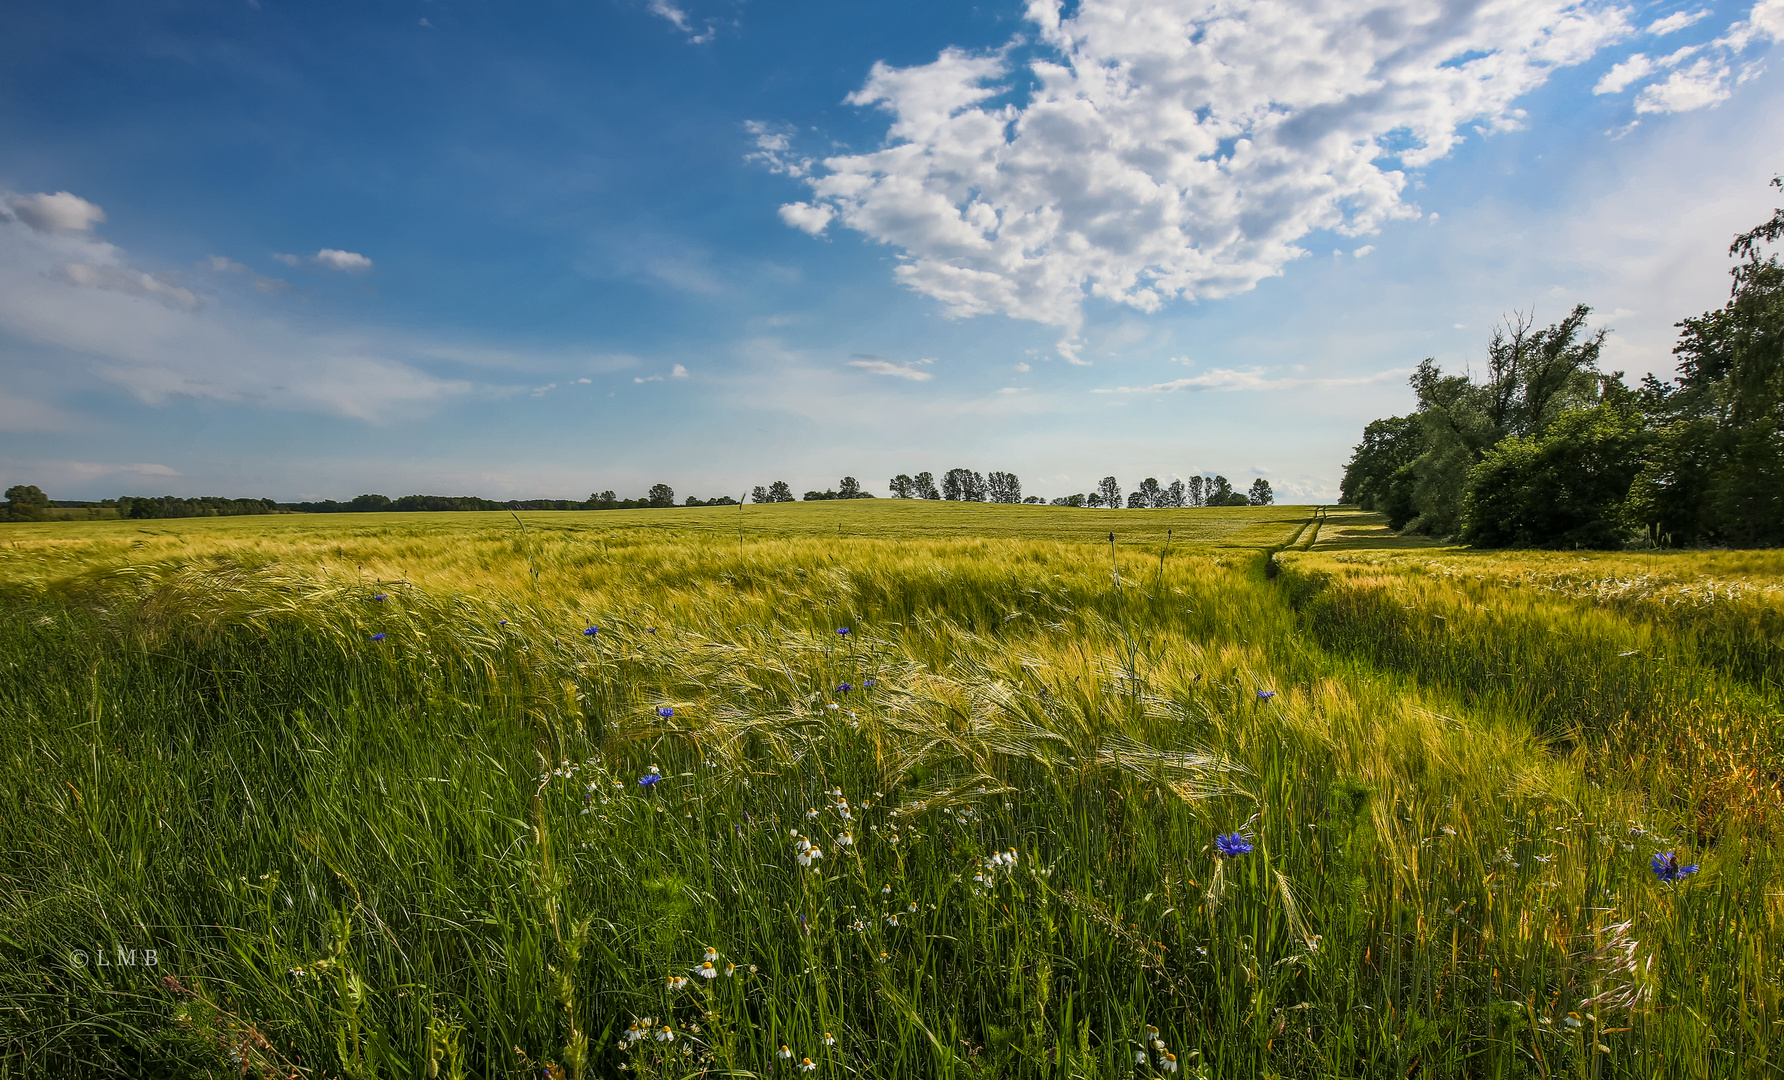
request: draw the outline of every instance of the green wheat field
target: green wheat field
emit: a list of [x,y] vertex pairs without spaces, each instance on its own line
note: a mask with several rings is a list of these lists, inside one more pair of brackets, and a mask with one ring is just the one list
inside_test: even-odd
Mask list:
[[868,501],[588,513],[338,515],[0,526],[0,1076],[10,1077],[1362,1077],[1773,1077],[1784,1073],[1780,735],[1784,690],[1784,552],[1492,553],[1399,544],[1368,515],[1306,507],[1133,511]]

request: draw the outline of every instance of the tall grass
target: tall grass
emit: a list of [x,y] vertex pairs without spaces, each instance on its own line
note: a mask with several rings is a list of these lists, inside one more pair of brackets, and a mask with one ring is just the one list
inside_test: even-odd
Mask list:
[[[1464,602],[1429,590],[1430,575],[1380,565],[1364,583],[1296,554],[1272,583],[1261,553],[1017,541],[909,541],[609,536],[599,542],[363,538],[321,548],[11,556],[0,645],[0,1068],[10,1075],[609,1076],[811,1076],[993,1076],[1764,1076],[1776,1073],[1778,866],[1763,802],[1717,816],[1679,789],[1701,773],[1657,770],[1558,733],[1614,728],[1617,716],[1568,717],[1590,694],[1497,691],[1458,643],[1421,629]],[[1718,670],[1694,658],[1691,678],[1636,680],[1604,657],[1602,610],[1564,593],[1544,593],[1544,617],[1519,607],[1466,641],[1513,635],[1522,657],[1561,655],[1632,715],[1709,692]],[[1770,682],[1728,692],[1722,722],[1759,738]],[[1677,886],[1656,881],[1647,859],[1669,849],[1704,868]],[[1670,649],[1687,631],[1653,618],[1626,632]],[[1214,835],[1239,831],[1255,848],[1220,860]],[[1484,621],[1502,596],[1469,599]]]

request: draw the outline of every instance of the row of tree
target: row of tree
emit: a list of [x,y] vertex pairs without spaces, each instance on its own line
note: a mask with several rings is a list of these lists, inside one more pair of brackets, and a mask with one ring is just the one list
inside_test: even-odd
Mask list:
[[[326,500],[279,504],[269,499],[126,497],[90,505],[116,509],[119,517],[145,519],[291,512],[324,513],[557,510],[597,510],[737,505],[738,500],[726,495],[704,500],[690,495],[678,504],[672,486],[659,482],[643,498],[620,498],[611,490],[591,494],[587,500],[490,500],[472,496],[411,495],[394,498],[366,493],[346,501]],[[939,488],[930,472],[894,477],[890,485],[894,498],[956,501],[1039,504],[1047,501],[1038,496],[1023,496],[1020,479],[1013,473],[993,470],[988,476],[958,467],[945,473]],[[1126,498],[1126,508],[1268,505],[1274,499],[1268,482],[1260,478],[1252,484],[1249,496],[1234,491],[1225,476],[1195,477],[1161,486],[1155,478],[1147,478]],[[35,486],[19,485],[7,491],[8,502],[0,509],[0,520],[41,520],[51,506],[89,505],[52,502]],[[1052,499],[1053,505],[1116,508],[1124,506],[1117,478],[1105,477],[1093,492]],[[854,477],[844,476],[836,489],[806,491],[802,501],[874,498]],[[779,480],[753,489],[749,499],[757,503],[795,502],[791,486]]]
[[[1221,475],[1205,476],[1198,475],[1186,479],[1176,478],[1164,486],[1155,478],[1148,477],[1126,496],[1125,507],[1129,509],[1271,505],[1274,501],[1273,490],[1268,481],[1260,477],[1253,481],[1247,494],[1235,491],[1228,479]],[[1124,507],[1121,488],[1115,476],[1102,478],[1095,491],[1052,499],[1054,505],[1118,508]]]
[[1722,307],[1679,322],[1677,377],[1663,381],[1650,374],[1632,389],[1618,372],[1602,375],[1597,367],[1606,331],[1587,332],[1588,307],[1578,306],[1562,321],[1538,330],[1526,315],[1493,332],[1482,374],[1446,374],[1428,358],[1411,378],[1418,404],[1413,414],[1370,423],[1344,474],[1342,499],[1386,514],[1393,528],[1459,538],[1480,546],[1606,547],[1626,544],[1774,546],[1784,543],[1784,266],[1761,246],[1784,238],[1784,208],[1734,240],[1731,298]]
[[[1039,504],[1049,501],[1037,496],[1023,496],[1021,482],[1015,473],[995,471],[986,476],[968,469],[956,468],[945,473],[939,489],[931,472],[894,476],[889,485],[894,498],[954,501]],[[1236,492],[1224,476],[1194,476],[1186,480],[1178,478],[1163,486],[1156,478],[1146,478],[1128,496],[1124,506],[1129,509],[1272,504],[1274,496],[1268,481],[1260,478],[1252,483],[1249,496]],[[1118,480],[1112,476],[1104,478],[1092,492],[1052,498],[1051,505],[1121,509],[1124,505]]]
[[1038,497],[1023,498],[1020,479],[1013,472],[993,471],[987,476],[976,471],[963,468],[953,468],[944,473],[939,489],[932,473],[925,471],[912,476],[900,473],[889,481],[890,490],[894,498],[1017,504],[1025,502],[1036,503],[1044,501]]
[[[823,491],[809,490],[803,496],[803,501],[825,501],[841,499],[875,498],[872,494],[861,489],[858,479],[846,475],[840,480],[838,488]],[[751,500],[756,503],[795,502],[790,486],[784,481],[777,480],[766,487],[758,485],[752,491]]]

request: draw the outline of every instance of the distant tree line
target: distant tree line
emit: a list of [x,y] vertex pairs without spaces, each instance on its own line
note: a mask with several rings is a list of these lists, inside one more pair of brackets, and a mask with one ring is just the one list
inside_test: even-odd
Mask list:
[[[1239,505],[1270,505],[1274,499],[1269,482],[1260,478],[1252,484],[1249,496],[1234,492],[1229,481],[1222,476],[1175,479],[1162,487],[1156,478],[1145,478],[1123,503],[1119,482],[1112,476],[1103,478],[1095,491],[1051,499],[1051,505],[1100,508],[1172,508]],[[894,498],[954,501],[1039,504],[1049,501],[1037,496],[1023,496],[1021,482],[1014,473],[995,471],[986,476],[968,469],[956,468],[945,473],[939,490],[931,473],[899,474],[889,482]]]
[[1601,374],[1597,368],[1605,331],[1587,332],[1585,305],[1540,331],[1528,316],[1517,316],[1492,334],[1483,373],[1446,374],[1427,358],[1411,379],[1418,403],[1414,413],[1370,423],[1345,470],[1341,498],[1365,509],[1382,511],[1394,529],[1460,538],[1477,546],[1613,547],[1636,541],[1659,545],[1777,546],[1784,542],[1784,265],[1760,247],[1784,237],[1784,208],[1768,221],[1736,237],[1729,251],[1736,260],[1730,298],[1722,307],[1679,322],[1678,377],[1662,381],[1650,373],[1631,389],[1619,373]]
[[[876,497],[862,489],[858,480],[851,476],[843,476],[836,488],[822,491],[812,490],[805,492],[800,501],[826,501],[842,499],[870,499]],[[790,486],[784,481],[777,480],[766,487],[758,485],[752,489],[751,500],[756,503],[795,502]]]

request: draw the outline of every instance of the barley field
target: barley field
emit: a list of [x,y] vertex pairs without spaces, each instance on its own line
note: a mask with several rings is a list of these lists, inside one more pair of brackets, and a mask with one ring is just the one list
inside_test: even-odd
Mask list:
[[865,502],[656,511],[304,516],[0,525],[0,1076],[303,1077],[1770,1077],[1783,1073],[1784,869],[1779,860],[1784,553],[1484,553],[1395,542],[1369,515],[1308,507],[1118,511]]

